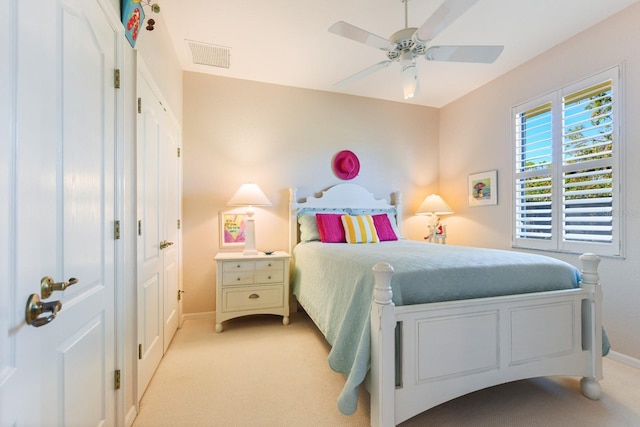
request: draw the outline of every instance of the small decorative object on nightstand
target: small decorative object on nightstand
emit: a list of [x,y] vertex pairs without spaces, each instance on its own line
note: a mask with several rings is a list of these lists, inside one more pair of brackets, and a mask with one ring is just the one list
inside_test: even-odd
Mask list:
[[216,324],[215,329],[218,333],[223,331],[223,321],[246,315],[259,314],[271,314],[283,316],[283,325],[289,325],[289,264],[290,256],[287,252],[276,251],[268,255],[264,253],[259,253],[255,255],[244,255],[240,253],[219,253],[215,258],[217,265],[216,298]]
[[447,231],[446,230],[446,225],[441,225],[439,224],[435,226],[435,234],[433,231],[432,226],[429,226],[429,235],[424,238],[427,240],[431,243],[437,243],[446,244]]
[[452,214],[453,212],[443,199],[439,195],[431,194],[424,200],[416,212],[417,215],[429,215],[429,234],[426,238],[429,242],[440,243],[446,243],[446,226],[440,225],[439,219],[438,215]]

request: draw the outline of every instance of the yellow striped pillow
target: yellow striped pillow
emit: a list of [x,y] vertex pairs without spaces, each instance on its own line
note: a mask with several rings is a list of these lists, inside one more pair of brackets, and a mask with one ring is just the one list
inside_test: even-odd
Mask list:
[[371,215],[357,215],[359,216],[342,215],[341,218],[345,233],[347,243],[378,243],[379,240],[373,220]]

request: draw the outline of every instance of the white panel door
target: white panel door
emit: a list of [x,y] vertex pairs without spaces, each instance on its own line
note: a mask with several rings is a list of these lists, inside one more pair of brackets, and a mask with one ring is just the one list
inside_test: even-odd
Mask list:
[[162,136],[161,122],[162,118],[160,112],[149,100],[153,98],[153,93],[147,82],[137,74],[137,94],[141,100],[137,123],[137,168],[138,242],[137,247],[138,261],[137,309],[138,323],[138,401],[140,400],[150,381],[164,353],[163,311],[164,303],[164,276],[161,244],[164,233],[164,218],[162,209],[164,197],[162,184],[164,176],[161,166]]
[[[115,131],[116,93],[113,82],[118,35],[98,0],[21,1],[9,0],[0,5],[2,36],[0,51],[2,97],[0,111],[3,137],[9,141],[7,160],[3,159],[2,210],[3,228],[1,249],[3,262],[1,290],[9,302],[0,315],[2,348],[0,359],[0,425],[77,426],[115,425],[115,393],[113,385],[115,346],[114,338],[115,244],[113,233],[115,217]],[[50,275],[57,283],[77,278],[78,282],[65,290],[54,292],[45,302],[60,301],[63,308],[50,323],[37,328],[25,323],[25,306],[29,294],[39,294],[41,279]]]
[[163,149],[164,192],[165,196],[163,209],[164,219],[164,239],[167,245],[163,252],[164,287],[165,293],[163,314],[164,350],[165,353],[178,327],[179,319],[180,259],[180,234],[178,225],[181,215],[181,187],[180,158],[178,154],[180,138],[178,129],[165,113],[165,120],[163,120],[162,133],[164,142]]
[[178,327],[179,321],[180,255],[180,233],[178,227],[181,209],[180,159],[178,152],[180,137],[179,128],[170,117],[142,72],[137,73],[137,89],[139,100],[137,144],[138,234],[138,320],[139,352],[138,375],[138,399],[140,399]]
[[[17,179],[16,160],[18,155],[24,155],[24,150],[19,150],[15,122],[18,105],[18,32],[35,31],[25,27],[18,22],[19,0],[0,1],[0,95],[0,139],[4,153],[0,158],[0,292],[0,347],[0,426],[25,425],[38,425],[40,421],[39,391],[40,363],[40,345],[37,340],[42,335],[40,331],[26,325],[24,319],[24,307],[30,293],[38,291],[38,277],[31,283],[24,281],[25,271],[18,272],[16,251],[17,235],[16,224],[18,220],[17,215],[22,212],[16,204]],[[35,265],[40,265],[40,252],[32,254],[31,262]],[[37,404],[31,405],[34,400]]]

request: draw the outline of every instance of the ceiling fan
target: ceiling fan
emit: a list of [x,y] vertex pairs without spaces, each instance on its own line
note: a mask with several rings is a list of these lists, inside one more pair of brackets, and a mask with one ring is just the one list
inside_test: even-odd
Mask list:
[[493,63],[503,51],[504,46],[433,46],[429,44],[438,34],[475,4],[479,0],[445,0],[441,5],[424,23],[420,28],[408,27],[408,0],[402,0],[405,6],[405,28],[394,33],[387,39],[342,21],[337,22],[329,28],[329,32],[370,46],[385,51],[388,59],[368,67],[363,70],[340,81],[334,85],[339,86],[364,77],[388,66],[395,61],[400,63],[402,72],[404,99],[413,98],[419,89],[419,85],[416,66],[416,58],[423,57],[429,61],[439,61],[481,63]]

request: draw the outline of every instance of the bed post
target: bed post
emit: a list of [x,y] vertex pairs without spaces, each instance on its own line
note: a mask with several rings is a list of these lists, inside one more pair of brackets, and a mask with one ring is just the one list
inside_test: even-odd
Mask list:
[[298,206],[297,199],[297,188],[291,187],[289,190],[289,246],[288,250],[292,255],[294,246],[298,243],[297,226],[297,210]]
[[395,206],[396,210],[396,223],[398,230],[402,235],[402,223],[403,219],[402,200],[402,196],[400,190],[395,192],[391,193],[390,198],[391,204]]
[[586,253],[580,256],[580,260],[582,264],[582,278],[581,287],[589,291],[592,298],[583,302],[583,310],[587,311],[587,316],[583,316],[583,337],[586,341],[586,347],[590,350],[589,371],[588,376],[583,377],[580,382],[582,393],[588,398],[594,400],[598,400],[601,393],[601,388],[598,382],[602,377],[602,321],[601,316],[602,292],[599,280],[598,267],[600,259],[597,255]]
[[370,412],[371,426],[378,427],[395,426],[395,370],[390,368],[395,365],[395,335],[396,319],[394,307],[392,300],[391,277],[394,270],[390,263],[378,262],[373,268],[375,277],[374,300],[371,313],[371,363]]

